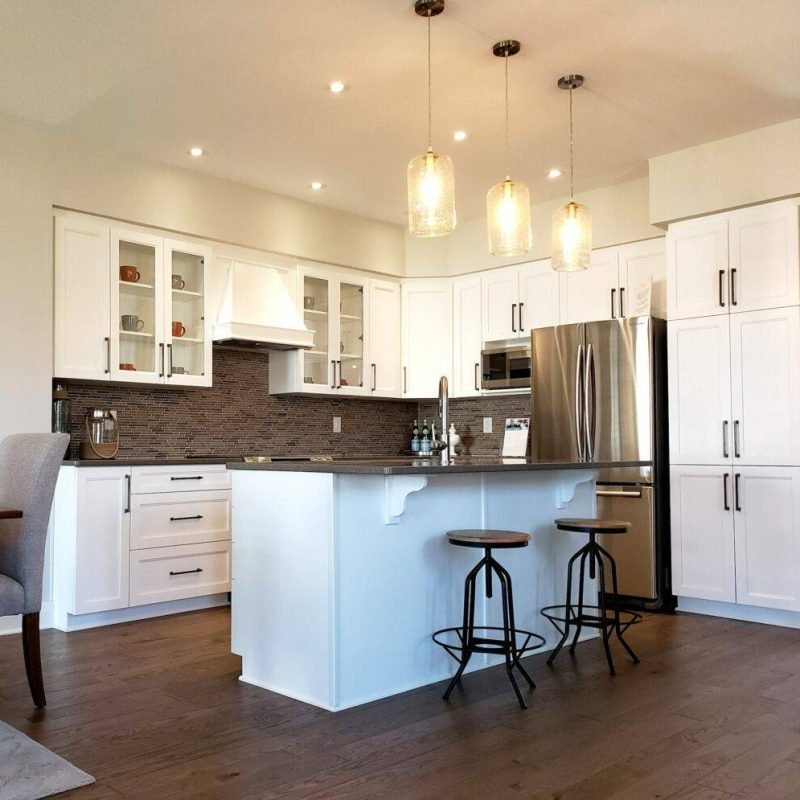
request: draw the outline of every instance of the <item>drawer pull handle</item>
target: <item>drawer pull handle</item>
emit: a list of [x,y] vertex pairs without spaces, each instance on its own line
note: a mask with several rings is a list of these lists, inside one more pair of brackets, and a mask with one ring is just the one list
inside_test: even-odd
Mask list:
[[172,576],[201,573],[203,571],[202,568],[197,568],[192,570],[178,571],[170,571],[169,575]]
[[171,476],[170,479],[171,481],[186,480],[202,480],[204,476]]
[[178,521],[193,520],[198,520],[203,519],[203,515],[194,515],[192,516],[188,516],[170,517],[170,522]]

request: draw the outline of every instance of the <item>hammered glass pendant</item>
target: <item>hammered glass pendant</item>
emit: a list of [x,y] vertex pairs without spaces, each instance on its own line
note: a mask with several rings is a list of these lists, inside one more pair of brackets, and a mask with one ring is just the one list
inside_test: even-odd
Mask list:
[[411,160],[407,168],[409,234],[419,237],[435,237],[451,233],[456,228],[456,220],[453,163],[448,155],[435,153],[431,148],[426,153]]
[[553,213],[552,225],[551,260],[553,270],[567,272],[581,271],[589,268],[591,260],[591,215],[588,208],[572,200]]
[[531,248],[531,227],[530,198],[528,189],[524,184],[507,179],[495,185],[487,192],[487,222],[490,254],[494,256],[513,256],[525,253]]

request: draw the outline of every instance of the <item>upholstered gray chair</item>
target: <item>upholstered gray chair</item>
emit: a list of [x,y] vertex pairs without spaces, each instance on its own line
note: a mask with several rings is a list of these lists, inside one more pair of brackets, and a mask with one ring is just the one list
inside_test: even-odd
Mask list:
[[29,685],[35,706],[42,708],[46,703],[42,673],[39,636],[39,615],[41,607],[45,548],[48,525],[58,471],[69,441],[68,434],[20,434],[7,437],[0,442],[0,506],[23,510],[23,518],[0,521],[0,616],[23,614],[23,652]]

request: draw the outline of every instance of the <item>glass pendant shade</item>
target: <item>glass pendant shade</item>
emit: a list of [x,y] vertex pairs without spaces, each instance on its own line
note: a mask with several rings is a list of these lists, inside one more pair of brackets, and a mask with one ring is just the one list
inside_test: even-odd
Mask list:
[[552,223],[551,261],[553,270],[567,272],[581,271],[589,268],[591,259],[591,215],[588,208],[571,200],[554,213]]
[[511,256],[523,254],[529,250],[532,242],[531,231],[530,199],[528,189],[524,184],[507,179],[493,186],[487,194],[487,222],[490,254],[494,256]]
[[448,155],[435,153],[430,148],[427,152],[411,160],[407,170],[409,230],[410,234],[419,237],[435,237],[451,233],[456,227],[454,180],[453,162]]

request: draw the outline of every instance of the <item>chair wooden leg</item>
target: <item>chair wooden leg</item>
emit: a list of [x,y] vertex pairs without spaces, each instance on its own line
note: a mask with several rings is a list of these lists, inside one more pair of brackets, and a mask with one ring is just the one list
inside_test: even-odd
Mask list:
[[40,629],[39,612],[22,615],[22,630],[23,652],[27,676],[33,701],[37,708],[45,708],[46,702],[42,671],[40,641]]

